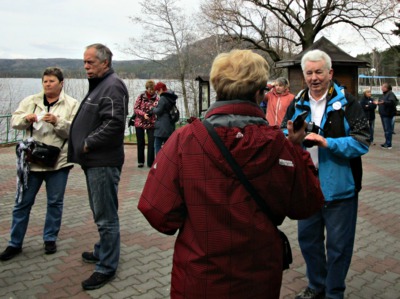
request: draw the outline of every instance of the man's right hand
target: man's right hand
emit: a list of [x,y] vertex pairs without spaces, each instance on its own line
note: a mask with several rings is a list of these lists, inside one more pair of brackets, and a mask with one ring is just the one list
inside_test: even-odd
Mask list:
[[293,125],[293,121],[289,120],[288,120],[287,124],[288,134],[288,138],[292,143],[301,145],[306,135],[306,131],[305,131],[307,124],[305,120],[302,128],[295,132],[294,133]]

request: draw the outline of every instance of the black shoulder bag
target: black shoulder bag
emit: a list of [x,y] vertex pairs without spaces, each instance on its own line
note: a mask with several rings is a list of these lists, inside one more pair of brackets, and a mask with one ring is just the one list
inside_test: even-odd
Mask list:
[[283,270],[289,269],[289,267],[293,260],[292,253],[289,241],[286,235],[279,229],[275,223],[274,218],[266,203],[260,196],[252,184],[250,183],[240,167],[234,158],[214,129],[211,123],[206,120],[203,120],[203,123],[212,138],[214,142],[218,147],[236,175],[251,196],[256,202],[260,208],[267,216],[271,221],[278,231],[282,241],[283,253]]
[[[68,139],[65,139],[61,147],[61,148],[43,143],[35,140],[26,143],[27,147],[25,148],[26,156],[26,161],[37,164],[43,167],[54,167],[58,160],[61,151],[65,144]],[[31,138],[33,134],[33,126],[31,123],[30,131]],[[36,109],[36,104],[33,112],[34,113]],[[17,144],[17,149],[18,151],[19,144]]]

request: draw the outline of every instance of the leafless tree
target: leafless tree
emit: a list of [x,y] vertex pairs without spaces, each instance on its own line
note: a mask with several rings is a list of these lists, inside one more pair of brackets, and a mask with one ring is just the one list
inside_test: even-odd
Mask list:
[[[392,24],[400,19],[397,13],[400,1],[396,0],[383,0],[379,1],[371,0],[207,0],[201,8],[208,21],[218,27],[223,33],[235,38],[248,42],[254,48],[267,52],[273,61],[278,61],[295,47],[299,47],[303,50],[312,45],[318,34],[322,34],[332,28],[342,25],[345,29],[335,34],[347,35],[346,29],[355,30],[359,36],[365,40],[376,38],[390,45],[390,35],[392,35],[390,28]],[[281,53],[283,48],[286,53]]]
[[180,0],[157,0],[149,1],[145,0],[140,2],[141,12],[136,15],[129,17],[133,23],[142,27],[143,33],[139,38],[131,37],[129,47],[125,48],[124,51],[138,58],[148,60],[159,63],[168,68],[170,73],[171,78],[179,78],[182,90],[181,90],[186,113],[186,118],[190,116],[188,99],[187,94],[186,79],[191,70],[190,55],[188,54],[191,48],[191,44],[195,41],[194,31],[188,15],[178,6]]

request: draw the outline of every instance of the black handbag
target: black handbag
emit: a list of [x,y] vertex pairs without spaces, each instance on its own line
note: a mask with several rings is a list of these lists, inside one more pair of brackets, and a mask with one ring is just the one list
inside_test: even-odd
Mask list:
[[62,150],[58,147],[50,145],[37,141],[33,141],[26,150],[26,161],[37,164],[43,166],[50,167],[54,167],[56,164],[61,151]]
[[293,261],[292,253],[290,243],[287,237],[284,232],[278,229],[275,218],[272,214],[268,207],[266,203],[260,196],[252,184],[248,180],[241,168],[216,132],[213,127],[211,123],[206,120],[203,120],[203,123],[213,140],[222,153],[240,181],[244,185],[246,189],[262,210],[272,222],[278,231],[282,242],[283,253],[283,270],[289,269],[290,265]]
[[[41,166],[48,167],[54,167],[56,164],[62,148],[63,148],[67,140],[65,139],[61,147],[61,148],[43,143],[32,139],[32,140],[29,144],[25,150],[26,156],[26,161],[32,163],[37,164]],[[31,124],[30,129],[30,134],[32,138],[33,132],[33,127]],[[36,110],[36,105],[34,110]]]
[[130,118],[128,122],[128,127],[136,125],[135,124],[135,119],[136,115],[134,113]]

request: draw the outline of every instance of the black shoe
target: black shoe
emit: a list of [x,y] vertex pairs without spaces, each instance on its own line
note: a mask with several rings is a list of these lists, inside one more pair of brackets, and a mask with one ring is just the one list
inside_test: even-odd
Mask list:
[[45,254],[53,254],[57,252],[57,246],[55,241],[46,241],[45,240],[44,245]]
[[143,168],[144,167],[144,163],[139,163],[138,166],[139,168]]
[[296,295],[295,299],[324,299],[325,297],[325,293],[316,291],[308,287],[302,291],[298,294]]
[[102,287],[107,283],[114,279],[115,278],[115,274],[105,274],[98,272],[94,272],[88,279],[82,282],[82,288],[85,290],[92,290],[97,289]]
[[392,146],[390,146],[386,144],[382,144],[381,147],[381,148],[386,149],[392,149]]
[[17,255],[22,252],[22,248],[12,247],[13,246],[8,246],[0,255],[0,260],[5,261],[9,260],[13,258]]
[[83,252],[82,255],[82,260],[87,263],[96,263],[100,260],[98,258],[94,256],[93,252]]

